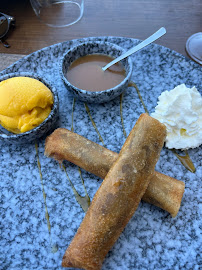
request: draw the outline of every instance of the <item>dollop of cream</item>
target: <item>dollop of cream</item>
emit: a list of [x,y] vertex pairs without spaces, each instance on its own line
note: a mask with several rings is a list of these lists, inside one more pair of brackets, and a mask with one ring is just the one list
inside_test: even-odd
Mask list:
[[196,148],[202,144],[202,98],[196,87],[188,88],[183,84],[176,86],[173,90],[162,92],[158,99],[157,105],[155,108],[155,112],[150,115],[155,118],[165,125],[167,129],[166,146],[171,149],[181,149],[183,150],[191,148]]

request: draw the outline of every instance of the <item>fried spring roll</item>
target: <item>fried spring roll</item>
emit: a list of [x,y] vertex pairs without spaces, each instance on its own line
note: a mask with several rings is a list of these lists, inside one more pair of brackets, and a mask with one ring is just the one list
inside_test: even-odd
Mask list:
[[154,171],[155,166],[160,154],[166,134],[166,130],[165,126],[155,119],[146,114],[142,114],[126,140],[116,160],[113,164],[93,199],[91,204],[79,228],[70,245],[67,249],[63,258],[62,266],[69,267],[82,268],[88,270],[97,270],[101,269],[102,263],[106,255],[116,241],[126,225],[136,210],[142,197],[146,190]]
[[[52,133],[46,140],[45,147],[45,155],[55,158],[57,161],[62,162],[63,160],[67,160],[92,173],[104,179],[113,163],[117,160],[118,154],[107,149],[79,135],[68,130],[63,128],[59,128]],[[181,203],[182,197],[184,192],[185,186],[184,182],[180,181],[168,176],[155,171],[150,182],[148,187],[142,199],[147,202],[155,205],[170,213],[172,217],[176,216],[179,210]]]

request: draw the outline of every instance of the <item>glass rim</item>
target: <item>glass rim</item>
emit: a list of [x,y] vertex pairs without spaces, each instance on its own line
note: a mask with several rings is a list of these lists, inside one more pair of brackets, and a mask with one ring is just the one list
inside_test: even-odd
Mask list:
[[42,23],[50,27],[55,28],[62,28],[73,25],[74,24],[79,21],[82,17],[84,12],[84,0],[79,1],[82,3],[79,3],[73,0],[67,1],[55,1],[55,2],[51,4],[48,4],[43,8],[50,7],[53,5],[60,4],[72,5],[72,4],[76,5],[79,9],[79,15],[71,22],[66,23],[62,24],[58,24],[50,23],[43,19],[41,15],[41,7],[38,6],[34,1],[35,0],[30,0],[31,5],[34,12],[37,17],[41,23]]
[[199,57],[198,56],[193,50],[191,47],[191,43],[194,39],[197,40],[195,39],[200,39],[202,42],[202,32],[197,32],[199,33],[196,33],[190,36],[187,41],[186,44],[185,48],[188,55],[196,62],[202,65],[202,59]]

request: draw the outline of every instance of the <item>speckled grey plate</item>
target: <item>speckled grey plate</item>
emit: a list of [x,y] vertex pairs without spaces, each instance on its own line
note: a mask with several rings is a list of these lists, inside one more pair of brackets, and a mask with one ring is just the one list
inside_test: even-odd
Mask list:
[[[24,146],[0,143],[0,263],[0,268],[4,270],[47,269],[62,269],[61,264],[62,257],[66,249],[83,218],[84,214],[74,197],[72,190],[64,173],[56,162],[44,156],[44,137],[39,142],[39,155],[51,229],[49,234],[47,223],[41,182],[38,170],[35,147],[34,143]],[[195,174],[188,172],[170,150],[164,149],[155,169],[185,182],[186,188],[181,208],[176,218],[172,219],[168,213],[154,206],[141,202],[137,211],[112,249],[108,254],[103,265],[103,270],[118,270],[139,269],[144,270],[163,269],[199,269],[201,262],[201,208],[200,201],[202,181],[201,148],[188,151],[197,169]],[[154,110],[158,97],[162,91],[172,89],[177,85],[183,83],[190,87],[195,85],[201,93],[202,68],[198,65],[179,54],[164,47],[153,44],[133,55],[134,67],[132,78],[136,83],[150,112]],[[119,45],[127,49],[137,44],[138,40],[126,38],[106,37],[100,37],[69,41],[48,47],[29,55],[0,73],[2,74],[19,71],[31,71],[45,78],[54,84],[58,91],[60,103],[60,119],[57,126],[71,128],[72,96],[67,92],[59,75],[58,65],[61,57],[67,50],[77,43],[81,43],[87,40],[105,40]],[[89,105],[90,111],[107,147],[111,150],[118,152],[125,141],[122,131],[119,110],[119,98],[108,103],[99,105]],[[128,134],[139,116],[144,110],[134,89],[129,87],[124,95],[123,106],[123,116],[126,130]],[[77,101],[75,105],[74,120],[74,128],[76,132],[98,143],[99,139],[81,101]],[[92,198],[101,183],[100,179],[82,170],[83,176],[88,193]],[[68,173],[77,190],[84,195],[78,169],[74,165],[66,163]],[[53,254],[51,250],[51,243],[58,246],[58,251]]]

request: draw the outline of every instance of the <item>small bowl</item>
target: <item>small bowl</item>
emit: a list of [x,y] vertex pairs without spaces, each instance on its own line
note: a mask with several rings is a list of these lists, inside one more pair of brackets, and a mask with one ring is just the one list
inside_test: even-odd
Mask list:
[[53,95],[54,100],[53,104],[52,109],[48,117],[38,126],[26,132],[17,134],[10,132],[4,128],[0,125],[0,140],[7,142],[14,143],[28,143],[35,140],[36,139],[38,139],[46,133],[53,127],[57,120],[58,116],[59,107],[59,103],[57,91],[52,85],[45,80],[41,78],[37,75],[32,73],[22,72],[18,72],[20,73],[11,73],[0,77],[0,82],[7,79],[14,77],[28,77],[36,79],[41,82],[49,88]]
[[64,54],[60,63],[60,73],[63,81],[67,89],[72,92],[74,96],[81,100],[85,102],[94,103],[101,103],[109,101],[120,95],[127,87],[131,77],[133,68],[132,61],[130,57],[126,58],[121,61],[126,73],[126,76],[122,82],[116,86],[112,88],[106,90],[93,92],[85,90],[86,89],[80,89],[71,84],[68,80],[66,76],[68,70],[71,64],[77,59],[83,56],[93,54],[99,54],[106,55],[111,57],[116,58],[125,52],[123,48],[112,43],[106,42],[101,42],[90,42],[82,43],[74,47],[68,51]]

